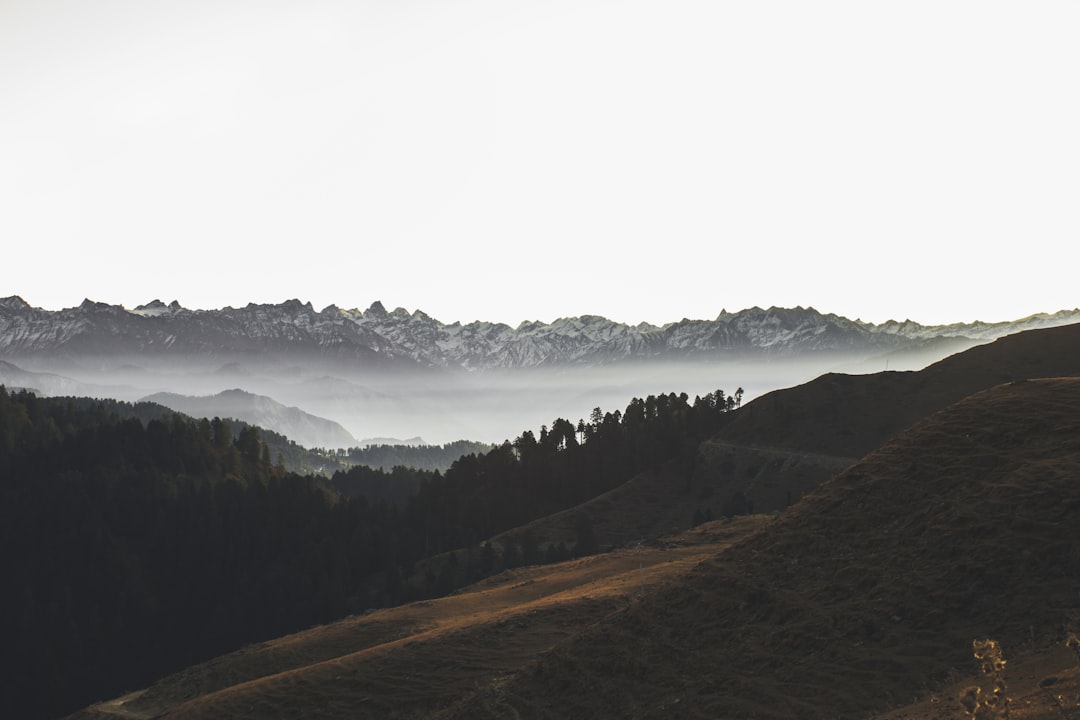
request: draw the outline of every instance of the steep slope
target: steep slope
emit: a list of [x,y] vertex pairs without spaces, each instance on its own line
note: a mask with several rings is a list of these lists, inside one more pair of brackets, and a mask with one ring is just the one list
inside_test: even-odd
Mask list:
[[158,393],[145,397],[142,401],[156,403],[196,418],[235,418],[260,427],[272,430],[307,448],[344,448],[357,446],[357,440],[338,423],[308,413],[298,408],[286,406],[268,397],[256,395],[236,388],[210,396],[195,397],[168,393]]
[[1015,379],[1080,375],[1080,323],[1017,333],[945,358],[920,371],[900,373],[886,372],[862,376],[827,374],[805,385],[772,392],[747,405],[719,437],[728,442],[751,443],[851,457],[865,454],[911,423],[978,390]]
[[[710,480],[720,503],[740,492],[751,499],[757,512],[783,508],[836,471],[831,459],[850,462],[866,454],[916,421],[972,393],[1014,379],[1067,376],[1080,376],[1080,323],[1065,326],[1025,331],[958,353],[916,372],[884,372],[868,375],[827,374],[803,385],[767,393],[740,409],[710,443],[702,445],[703,473]],[[813,457],[825,458],[820,472],[813,469]],[[793,468],[783,458],[800,459]]]
[[757,535],[706,562],[609,621],[590,627],[529,669],[483,689],[442,718],[495,718],[511,714],[533,718],[647,718],[660,717],[859,718],[900,705],[972,670],[971,640],[991,637],[1001,642],[1007,655],[1060,643],[1065,628],[1076,628],[1080,615],[1075,579],[1080,573],[1080,484],[1080,379],[1050,379],[1007,384],[974,395],[921,422],[820,488]]

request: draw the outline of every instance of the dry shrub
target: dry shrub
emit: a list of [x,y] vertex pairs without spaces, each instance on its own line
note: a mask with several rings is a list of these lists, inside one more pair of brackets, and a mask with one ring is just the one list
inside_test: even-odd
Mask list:
[[980,686],[967,687],[960,695],[960,703],[967,715],[975,720],[1008,720],[1010,716],[1009,702],[1004,674],[1005,662],[999,643],[991,638],[983,641],[973,640],[973,653],[983,674],[992,681],[993,689],[984,695]]

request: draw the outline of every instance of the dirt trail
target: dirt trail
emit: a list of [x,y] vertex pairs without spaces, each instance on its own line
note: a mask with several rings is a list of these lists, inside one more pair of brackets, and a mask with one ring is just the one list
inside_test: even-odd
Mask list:
[[146,710],[137,710],[128,705],[138,700],[146,691],[140,690],[125,695],[116,699],[100,703],[92,707],[93,712],[98,714],[124,718],[130,718],[134,720],[149,720],[156,715]]

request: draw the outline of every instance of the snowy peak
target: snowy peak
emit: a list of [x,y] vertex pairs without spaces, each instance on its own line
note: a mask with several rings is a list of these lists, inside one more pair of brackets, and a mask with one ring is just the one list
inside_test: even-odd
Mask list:
[[167,305],[161,301],[156,299],[149,303],[138,306],[131,311],[134,314],[146,317],[158,317],[164,315],[173,315],[184,310],[175,299]]
[[122,306],[111,306],[105,303],[98,302],[85,298],[78,307],[78,309],[84,312],[113,312],[118,310],[122,311],[123,310]]
[[288,362],[319,360],[347,361],[359,367],[424,367],[482,369],[597,364],[626,360],[796,356],[807,353],[843,352],[866,355],[914,348],[939,337],[981,342],[1022,330],[1080,322],[1080,309],[1035,315],[1012,322],[926,326],[910,321],[873,324],[822,313],[813,308],[752,307],[735,313],[723,311],[713,320],[684,319],[657,327],[643,322],[632,326],[594,315],[561,318],[549,323],[529,320],[516,327],[481,321],[445,324],[420,311],[397,308],[390,312],[377,300],[366,311],[344,310],[333,304],[317,312],[310,303],[292,299],[279,304],[249,304],[242,308],[188,311],[174,301],[167,305],[157,299],[131,310],[87,300],[77,307],[54,312],[34,308],[14,295],[0,300],[0,357],[166,356],[180,358],[193,356],[223,362],[256,357]]
[[12,311],[19,311],[32,309],[30,305],[23,300],[20,296],[14,295],[4,298],[0,298],[0,308]]
[[901,322],[890,320],[880,324],[859,323],[873,332],[892,334],[914,339],[929,339],[937,337],[961,337],[974,340],[989,341],[1007,334],[1028,330],[1052,327],[1080,322],[1080,308],[1069,310],[1062,310],[1052,313],[1038,313],[1014,321],[958,323],[930,326],[922,325],[909,319]]
[[370,306],[363,314],[364,318],[373,320],[380,319],[384,319],[389,315],[381,302],[376,300]]

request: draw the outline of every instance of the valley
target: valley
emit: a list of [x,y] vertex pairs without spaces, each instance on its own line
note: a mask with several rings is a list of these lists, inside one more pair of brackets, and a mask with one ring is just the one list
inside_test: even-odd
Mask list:
[[827,372],[854,373],[919,369],[948,355],[1022,330],[1057,326],[1080,320],[1080,311],[1058,311],[1005,322],[926,326],[909,321],[875,325],[799,307],[724,311],[712,320],[679,320],[662,326],[621,324],[595,315],[521,324],[517,327],[481,321],[445,324],[419,311],[387,310],[377,301],[366,310],[327,307],[320,311],[298,300],[217,310],[192,310],[156,301],[132,309],[90,301],[59,311],[45,311],[16,296],[0,299],[0,384],[33,389],[44,396],[77,395],[129,401],[169,397],[168,405],[207,416],[234,417],[282,434],[306,447],[342,448],[380,438],[400,443],[415,438],[434,445],[463,440],[496,444],[562,416],[576,422],[598,407],[606,411],[622,408],[630,398],[671,391],[699,394],[742,386],[748,399],[811,380]]

